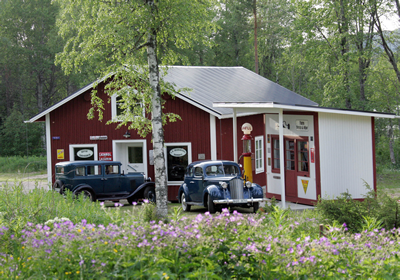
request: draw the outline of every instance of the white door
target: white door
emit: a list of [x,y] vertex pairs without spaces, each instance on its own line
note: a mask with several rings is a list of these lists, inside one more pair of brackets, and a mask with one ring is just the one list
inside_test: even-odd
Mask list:
[[122,166],[121,172],[123,171],[125,174],[131,172],[141,172],[146,174],[147,172],[146,152],[145,145],[142,141],[128,140],[116,140],[114,143],[114,160],[121,162]]

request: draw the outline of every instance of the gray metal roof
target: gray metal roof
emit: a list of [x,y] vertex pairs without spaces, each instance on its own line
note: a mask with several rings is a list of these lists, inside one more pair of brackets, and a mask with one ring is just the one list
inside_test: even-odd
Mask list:
[[[213,102],[272,102],[278,104],[298,105],[307,106],[317,106],[318,104],[267,79],[243,67],[220,67],[198,66],[168,66],[168,70],[167,74],[164,78],[167,82],[174,83],[177,89],[184,88],[188,88],[193,89],[189,92],[184,92],[177,94],[177,97],[218,117],[232,117],[233,108],[217,108],[213,107]],[[91,83],[31,118],[28,122],[34,122],[72,99],[93,88],[96,83]]]
[[217,115],[228,115],[232,114],[232,108],[217,108],[213,107],[213,102],[272,102],[281,104],[311,106],[318,106],[318,104],[263,77],[243,67],[220,67],[198,66],[169,66],[167,74],[164,78],[168,82],[176,84],[176,88],[191,88],[192,91],[185,93],[181,93],[181,97],[189,99],[193,102],[207,108],[212,111]]

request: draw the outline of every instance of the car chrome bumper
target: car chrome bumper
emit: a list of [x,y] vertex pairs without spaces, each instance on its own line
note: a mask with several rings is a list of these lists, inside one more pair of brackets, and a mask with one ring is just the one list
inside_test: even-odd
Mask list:
[[236,204],[249,203],[260,202],[267,201],[267,199],[265,198],[252,198],[250,199],[232,199],[214,200],[213,203],[216,204]]

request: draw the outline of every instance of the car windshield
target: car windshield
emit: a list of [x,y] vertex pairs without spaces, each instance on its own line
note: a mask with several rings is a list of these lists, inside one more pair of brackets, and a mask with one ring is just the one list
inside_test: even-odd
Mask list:
[[231,165],[213,165],[206,167],[205,171],[206,175],[207,176],[216,176],[220,177],[227,176],[236,176],[240,174],[238,169],[237,166]]

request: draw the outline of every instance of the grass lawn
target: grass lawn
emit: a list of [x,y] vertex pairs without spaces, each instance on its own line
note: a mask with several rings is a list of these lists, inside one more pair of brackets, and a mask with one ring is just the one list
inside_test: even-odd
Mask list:
[[377,188],[380,189],[400,189],[400,170],[393,170],[385,169],[378,173],[377,176]]
[[19,180],[34,180],[45,181],[47,180],[47,176],[43,176],[46,175],[46,171],[40,171],[42,172],[23,173],[0,173],[0,182],[10,181]]

